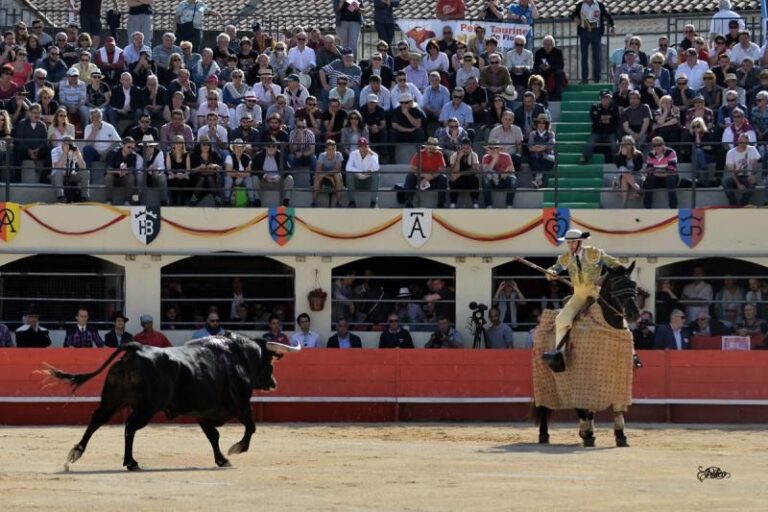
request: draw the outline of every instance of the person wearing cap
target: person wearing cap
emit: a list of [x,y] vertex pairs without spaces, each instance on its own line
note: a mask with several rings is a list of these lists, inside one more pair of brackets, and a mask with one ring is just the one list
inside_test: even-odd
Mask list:
[[[362,124],[368,129],[370,143],[374,145],[387,144],[389,141],[389,133],[386,126],[387,118],[387,109],[380,104],[379,96],[374,93],[370,93],[363,99],[367,100],[360,110]],[[383,158],[389,161],[394,161],[394,146],[386,146],[379,150]],[[379,92],[389,94],[383,87]],[[388,108],[389,102],[385,103]],[[377,83],[373,80],[372,84]]]
[[694,48],[690,48],[685,51],[685,61],[679,65],[675,73],[676,79],[680,76],[684,76],[688,78],[690,88],[695,91],[702,87],[703,83],[703,73],[709,69],[709,64],[706,62],[698,59],[698,51]]
[[[140,315],[140,323],[143,330],[134,336],[134,341],[144,345],[162,348],[168,348],[174,346],[162,332],[154,330],[153,323],[153,316],[146,314]],[[196,339],[198,336],[194,336]]]
[[111,91],[108,85],[101,80],[102,76],[100,71],[97,70],[91,73],[90,80],[86,88],[86,93],[87,97],[85,106],[88,110],[88,118],[90,121],[90,111],[95,108],[102,109],[108,109],[111,97]]
[[234,205],[237,198],[233,193],[234,188],[244,189],[247,196],[248,206],[259,207],[260,203],[256,196],[255,188],[252,175],[251,158],[246,152],[246,143],[241,139],[234,139],[230,145],[230,152],[226,157],[224,161],[224,168],[226,172],[224,179],[224,201],[226,205]]
[[724,94],[726,94],[731,91],[736,91],[739,104],[746,105],[746,92],[743,88],[738,85],[738,79],[737,75],[733,73],[730,73],[725,76],[725,80],[726,84]]
[[308,89],[302,84],[300,82],[299,76],[293,73],[288,75],[284,81],[285,86],[283,92],[288,101],[288,105],[292,107],[296,111],[305,107],[306,102],[310,95]]
[[205,16],[213,16],[218,18],[220,24],[223,20],[223,16],[219,13],[215,11],[203,0],[183,0],[176,6],[174,20],[178,27],[180,39],[191,41],[196,49],[202,49],[203,24]]
[[182,52],[179,46],[175,45],[176,37],[172,32],[165,32],[161,38],[161,44],[155,46],[152,50],[152,59],[159,68],[167,69],[172,54],[177,54],[181,55]]
[[[257,98],[253,91],[249,90],[245,95],[242,103],[237,106],[234,110],[234,116],[230,124],[236,124],[237,127],[243,127],[242,119],[246,114],[250,115],[250,126],[254,129],[258,129],[262,125],[263,113],[261,106],[257,102]],[[241,137],[244,141],[248,142],[248,139]]]
[[625,73],[629,77],[633,88],[637,89],[641,85],[643,74],[643,67],[637,59],[637,53],[631,49],[625,52],[623,63],[616,68],[615,81],[615,85],[618,86],[618,77]]
[[39,317],[40,313],[37,305],[33,303],[28,306],[24,312],[24,324],[15,330],[16,344],[16,348],[45,348],[51,346],[51,341],[48,329],[45,328],[39,324]]
[[112,314],[111,319],[113,323],[113,328],[105,334],[104,338],[105,346],[115,348],[134,341],[133,335],[125,330],[126,328],[126,324],[129,320],[120,310]]
[[253,85],[253,92],[256,97],[256,102],[264,111],[276,103],[277,96],[282,93],[282,88],[273,82],[273,73],[271,69],[263,69],[260,73],[260,80]]
[[394,109],[391,116],[392,128],[392,142],[398,143],[403,142],[409,142],[418,143],[424,141],[426,132],[426,116],[422,110],[413,102],[413,98],[409,92],[398,96],[398,108]]
[[[555,264],[548,268],[546,276],[548,280],[555,281],[560,272],[567,271],[573,286],[573,295],[557,315],[555,322],[556,331],[555,338],[555,346],[557,347],[569,331],[576,316],[590,298],[596,299],[599,292],[599,284],[603,267],[616,268],[620,265],[618,260],[597,247],[584,245],[584,240],[590,239],[590,233],[575,229],[569,229],[564,236],[557,241],[567,243],[567,249],[565,253],[559,256]],[[564,358],[565,352],[565,346],[558,349]]]
[[213,113],[217,114],[217,121],[226,129],[229,124],[229,110],[226,104],[220,101],[220,94],[218,90],[208,90],[205,88],[201,88],[200,93],[205,95],[205,102],[202,101],[197,111],[197,126],[201,128],[205,126],[209,114]]
[[61,139],[61,143],[56,145],[51,152],[52,169],[51,174],[51,181],[57,192],[57,201],[61,203],[67,202],[67,194],[65,194],[64,186],[79,187],[80,201],[90,201],[89,187],[90,181],[90,171],[85,162],[82,153],[75,144],[73,135],[64,135]]
[[379,182],[379,161],[378,154],[372,151],[369,147],[369,140],[361,136],[357,143],[358,149],[351,152],[346,166],[348,194],[348,207],[352,208],[356,207],[356,192],[358,188],[368,187],[371,192],[369,206],[374,209],[377,206]]
[[289,134],[285,129],[281,115],[274,113],[269,116],[267,116],[266,121],[261,130],[260,139],[261,142],[268,142],[274,140],[283,145],[289,141]]
[[158,148],[158,139],[156,135],[146,134],[140,140],[143,151],[144,172],[137,175],[138,181],[138,189],[143,190],[146,181],[146,188],[155,187],[159,189],[161,205],[166,207],[169,203],[169,198],[168,185],[165,162],[166,162],[163,151]]
[[[127,66],[129,66],[138,61],[142,51],[147,51],[151,56],[151,47],[145,43],[145,35],[140,31],[133,31],[131,34],[131,43],[126,46],[123,50],[124,59]],[[140,0],[128,0],[131,1],[142,1]],[[145,1],[152,1],[150,0],[142,0]]]
[[618,150],[617,139],[617,133],[620,121],[620,116],[618,107],[612,100],[612,92],[606,89],[600,92],[600,101],[592,105],[590,109],[590,117],[592,125],[590,140],[585,146],[579,164],[584,165],[590,162],[595,149],[604,154],[606,163],[610,163]]
[[87,84],[80,80],[80,74],[77,68],[70,68],[67,72],[67,80],[60,83],[58,92],[59,104],[67,108],[68,114],[78,114],[83,125],[87,124],[89,117],[89,110],[87,106]]
[[413,196],[417,187],[421,190],[438,190],[438,208],[443,208],[445,204],[445,198],[448,182],[445,173],[447,166],[437,138],[431,136],[425,145],[410,159],[410,172],[406,177],[404,188],[406,192],[406,208],[413,208]]

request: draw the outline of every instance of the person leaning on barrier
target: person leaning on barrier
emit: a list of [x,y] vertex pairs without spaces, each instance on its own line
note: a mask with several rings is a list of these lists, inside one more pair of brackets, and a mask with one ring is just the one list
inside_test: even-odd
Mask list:
[[[69,186],[79,186],[79,200],[84,201],[89,201],[90,171],[87,167],[81,151],[74,143],[74,138],[70,135],[64,135],[58,145],[52,149],[51,154],[52,169],[51,176],[52,185],[57,188],[57,202],[69,202],[64,187]],[[69,198],[77,198],[75,194],[69,194]]]
[[449,163],[450,173],[449,177],[450,195],[450,208],[456,208],[456,204],[458,200],[459,192],[461,190],[470,192],[473,208],[479,208],[479,190],[480,186],[479,175],[480,168],[478,154],[472,149],[472,142],[469,137],[465,137],[460,140],[458,150],[450,155]]
[[362,348],[362,343],[361,338],[350,331],[347,319],[343,318],[339,318],[336,322],[337,332],[328,339],[326,346],[326,348],[343,349],[358,348]]
[[449,319],[444,316],[440,316],[437,322],[437,330],[432,333],[430,338],[423,348],[430,349],[457,349],[464,348],[464,341],[462,335],[452,327]]
[[370,149],[368,139],[361,137],[357,143],[358,149],[351,152],[346,165],[348,192],[348,207],[352,208],[356,207],[355,193],[358,188],[363,187],[370,189],[370,200],[369,204],[371,208],[376,208],[378,200],[379,177],[379,155]]
[[674,150],[666,146],[663,138],[659,137],[654,137],[651,142],[652,150],[646,158],[646,176],[643,186],[645,193],[643,197],[643,204],[646,209],[650,209],[653,204],[653,198],[655,189],[664,187],[668,190],[669,208],[676,209],[678,204],[676,191],[678,178],[677,167],[677,156]]
[[[760,154],[747,133],[740,133],[738,137],[738,144],[727,152],[725,169],[729,172],[723,183],[723,188],[730,206],[746,206],[750,200],[758,180],[760,169]],[[737,197],[737,192],[741,197]]]

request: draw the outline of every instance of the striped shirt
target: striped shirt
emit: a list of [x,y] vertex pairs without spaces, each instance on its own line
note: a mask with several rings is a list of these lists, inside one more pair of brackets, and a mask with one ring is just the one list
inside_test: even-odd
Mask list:
[[648,156],[646,160],[646,169],[649,175],[655,172],[670,173],[677,173],[677,156],[675,151],[669,148],[664,148],[664,152],[661,156],[657,155],[655,151],[652,151]]
[[105,346],[105,344],[98,332],[87,327],[83,328],[76,326],[75,328],[67,333],[63,346],[65,347],[86,348],[91,348],[95,346],[100,348]]

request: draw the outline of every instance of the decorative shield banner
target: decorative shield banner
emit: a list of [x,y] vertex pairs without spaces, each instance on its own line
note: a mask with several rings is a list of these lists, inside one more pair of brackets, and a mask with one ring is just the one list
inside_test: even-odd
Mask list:
[[294,233],[295,225],[294,208],[281,206],[269,209],[268,227],[271,238],[279,245],[283,246],[288,243]]
[[546,239],[556,247],[561,243],[557,239],[564,236],[570,226],[570,212],[568,208],[544,208],[542,215],[542,223]]
[[18,203],[8,202],[0,203],[0,238],[5,242],[11,242],[15,237],[20,229],[21,211]]
[[403,209],[401,222],[403,235],[408,243],[415,248],[418,248],[425,244],[430,238],[432,229],[432,213],[431,209]]
[[159,206],[148,207],[146,206],[136,206],[131,208],[131,227],[133,235],[143,244],[148,245],[154,241],[158,235],[161,227],[161,214]]
[[697,208],[691,209],[687,208],[679,209],[678,216],[678,227],[680,238],[689,248],[693,249],[703,239],[705,226],[705,209],[701,208]]

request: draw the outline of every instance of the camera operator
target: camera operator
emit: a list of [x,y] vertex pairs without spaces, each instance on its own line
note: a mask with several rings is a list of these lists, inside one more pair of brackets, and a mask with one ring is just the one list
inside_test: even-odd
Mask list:
[[76,185],[80,187],[80,199],[84,201],[89,200],[89,194],[90,172],[86,167],[82,153],[74,143],[73,137],[69,135],[62,136],[60,144],[51,151],[52,170],[51,177],[52,182],[57,191],[57,202],[67,202],[64,185]]
[[464,348],[464,341],[460,333],[452,327],[449,319],[445,316],[439,316],[437,324],[438,328],[437,331],[433,332],[429,340],[426,344],[424,348],[429,349],[437,349],[441,348],[454,349]]
[[655,342],[655,327],[653,323],[653,315],[648,311],[643,311],[638,322],[636,327],[632,330],[635,350],[650,350],[654,348]]

